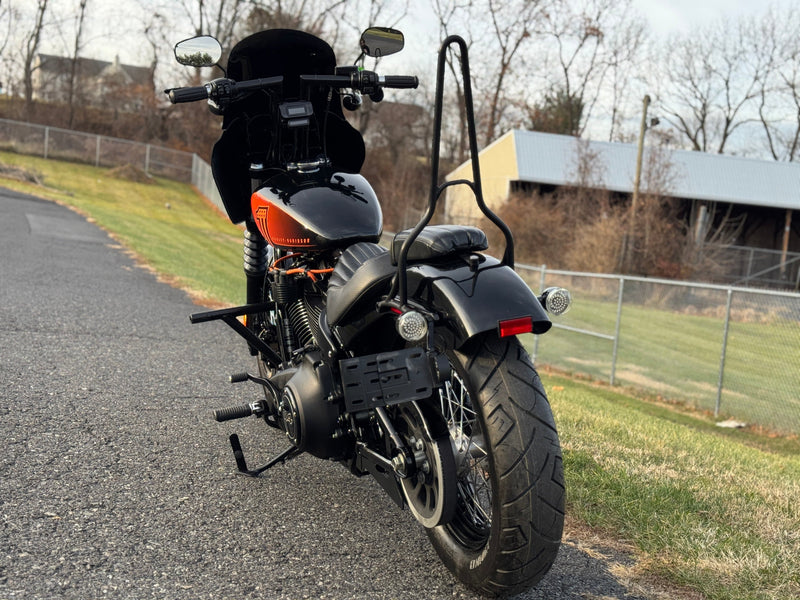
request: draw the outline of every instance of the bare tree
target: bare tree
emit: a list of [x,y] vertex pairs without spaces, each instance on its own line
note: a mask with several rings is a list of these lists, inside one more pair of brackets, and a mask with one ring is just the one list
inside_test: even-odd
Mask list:
[[244,15],[245,9],[250,3],[245,0],[180,0],[179,7],[184,17],[187,18],[195,35],[210,35],[218,39],[224,47],[230,47],[236,27]]
[[761,51],[764,41],[750,23],[740,20],[734,23],[725,18],[708,27],[670,38],[664,50],[665,72],[661,75],[663,87],[658,103],[669,121],[686,139],[694,150],[723,153],[732,135],[744,124],[755,121],[748,108],[758,96],[773,67],[772,55]]
[[11,61],[9,54],[6,50],[12,41],[12,31],[14,31],[19,16],[18,11],[7,3],[0,2],[0,60],[3,70],[0,74],[0,93],[10,90],[11,85],[8,79],[11,68]]
[[33,100],[33,74],[35,67],[35,59],[39,49],[48,5],[48,0],[37,0],[35,16],[32,28],[27,33],[24,39],[23,50],[23,84],[25,103],[25,115],[29,117],[32,110]]
[[2,56],[11,38],[11,32],[14,21],[15,13],[7,3],[3,4],[0,0],[0,54]]
[[[451,78],[446,86],[446,91],[453,91],[452,95],[446,105],[449,109],[447,117],[443,120],[452,125],[442,132],[442,141],[447,153],[457,164],[466,160],[467,150],[467,130],[466,115],[464,109],[464,91],[460,68],[457,60],[451,51],[446,58],[446,66]],[[472,5],[472,0],[433,0],[432,7],[438,22],[440,40],[444,40],[457,30],[462,32],[469,51],[472,45],[470,29],[467,25],[470,21],[469,12]],[[467,19],[461,19],[465,14]]]
[[800,11],[795,7],[789,7],[787,11],[778,12],[773,8],[766,13],[760,24],[761,39],[763,40],[762,51],[772,53],[772,62],[774,66],[760,82],[758,93],[758,117],[764,131],[766,147],[773,159],[792,161],[797,159],[800,152],[800,41],[796,35],[800,25]]
[[79,0],[78,13],[75,19],[76,23],[74,39],[70,64],[70,72],[67,91],[67,101],[69,106],[68,127],[72,128],[74,123],[75,113],[76,90],[79,77],[79,53],[82,47],[82,40],[88,0]]
[[494,41],[499,49],[498,60],[487,86],[488,106],[486,110],[486,124],[484,143],[488,144],[495,139],[505,108],[508,104],[506,93],[507,78],[512,75],[515,58],[524,41],[532,36],[542,13],[540,0],[525,0],[517,4],[505,2],[501,0],[488,0],[488,10],[494,36]]
[[621,124],[624,116],[624,107],[631,104],[631,85],[641,71],[643,59],[642,50],[647,40],[647,31],[644,21],[635,17],[621,23],[607,35],[607,51],[606,60],[608,67],[606,78],[606,87],[610,92],[610,119],[608,141],[620,141],[623,136]]
[[619,78],[615,83],[615,106],[620,100],[623,72],[631,66],[644,38],[644,24],[631,8],[631,0],[584,0],[577,2],[562,0],[552,0],[552,6],[546,11],[541,33],[542,46],[540,52],[545,52],[548,82],[544,89],[562,89],[567,97],[576,99],[583,106],[582,123],[573,123],[570,128],[582,135],[601,96],[609,73]]

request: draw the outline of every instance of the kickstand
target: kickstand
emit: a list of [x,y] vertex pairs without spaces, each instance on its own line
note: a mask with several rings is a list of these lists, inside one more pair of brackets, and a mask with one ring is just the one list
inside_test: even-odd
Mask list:
[[246,476],[253,477],[257,477],[265,471],[280,463],[284,463],[302,452],[297,447],[293,446],[282,452],[273,458],[263,466],[254,470],[249,470],[239,441],[238,435],[234,433],[230,435],[229,439],[234,455],[239,473]]

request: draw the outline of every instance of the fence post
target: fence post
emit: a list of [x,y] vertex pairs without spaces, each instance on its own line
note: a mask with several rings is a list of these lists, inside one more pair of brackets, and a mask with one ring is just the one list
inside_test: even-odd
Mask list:
[[199,189],[198,181],[198,172],[199,164],[198,166],[199,158],[196,153],[192,153],[192,163],[191,172],[190,183]]
[[717,396],[716,398],[714,414],[715,418],[719,416],[721,402],[721,398],[724,376],[724,371],[730,320],[732,298],[733,290],[728,288],[727,293],[726,310],[724,326],[722,345],[720,364],[718,379]]
[[149,175],[150,159],[151,146],[148,142],[148,144],[146,144],[145,155],[145,163],[144,168],[145,174]]
[[44,130],[44,147],[43,158],[48,160],[49,133],[49,127],[45,127]]
[[96,139],[96,144],[95,167],[99,167],[100,160],[101,142],[101,136],[97,134]]
[[620,276],[619,281],[618,303],[613,346],[612,353],[612,360],[610,376],[610,385],[615,385],[615,374],[618,351],[620,326],[621,322],[621,316],[623,301],[624,285],[625,279]]
[[[541,265],[540,277],[539,294],[541,294],[544,289],[546,278],[545,280],[546,264]],[[535,361],[538,354],[539,341],[540,335],[534,336],[534,340],[533,355],[532,360]]]

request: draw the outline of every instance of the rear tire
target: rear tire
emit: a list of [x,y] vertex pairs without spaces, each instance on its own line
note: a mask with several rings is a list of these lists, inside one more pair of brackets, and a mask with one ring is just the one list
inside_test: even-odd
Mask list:
[[470,341],[461,351],[447,351],[452,368],[451,378],[441,399],[442,413],[448,424],[457,465],[459,494],[455,517],[447,524],[426,530],[437,553],[448,568],[466,585],[484,594],[497,595],[511,594],[533,586],[545,575],[555,561],[563,531],[565,493],[561,450],[552,414],[539,376],[517,338],[499,339],[493,335],[485,335]]

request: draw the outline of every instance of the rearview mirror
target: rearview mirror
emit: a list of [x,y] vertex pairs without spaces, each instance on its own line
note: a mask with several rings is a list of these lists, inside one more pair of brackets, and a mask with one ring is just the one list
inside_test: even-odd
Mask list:
[[208,67],[213,66],[220,60],[222,53],[222,49],[220,43],[214,38],[210,36],[200,36],[184,40],[175,45],[174,51],[176,59],[180,64],[195,67]]
[[378,58],[399,52],[404,48],[404,35],[398,30],[389,28],[373,27],[364,31],[361,36],[360,42],[360,46],[363,53],[368,56]]

